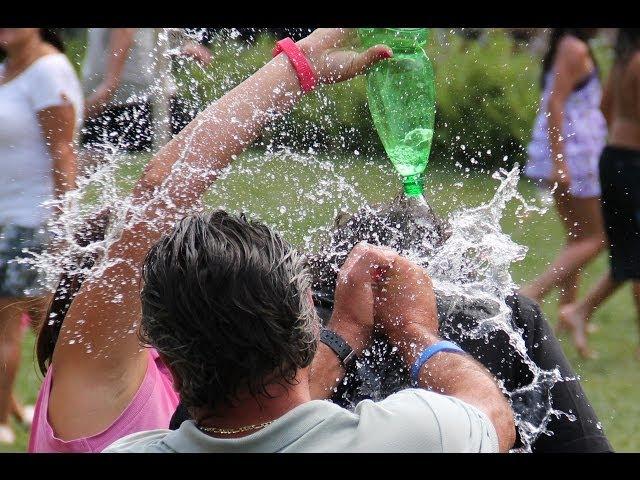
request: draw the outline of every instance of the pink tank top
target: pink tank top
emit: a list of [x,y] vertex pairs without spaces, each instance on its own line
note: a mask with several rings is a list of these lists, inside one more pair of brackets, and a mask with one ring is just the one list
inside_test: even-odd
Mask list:
[[71,453],[98,453],[117,440],[127,435],[142,431],[164,428],[168,428],[170,420],[179,402],[179,398],[173,387],[172,377],[169,371],[160,359],[155,350],[149,350],[149,362],[145,376],[137,392],[129,405],[114,422],[102,432],[92,436],[66,441],[56,437],[48,421],[48,404],[51,385],[53,367],[49,368],[40,390],[35,409],[28,450],[32,453],[50,453],[54,452]]

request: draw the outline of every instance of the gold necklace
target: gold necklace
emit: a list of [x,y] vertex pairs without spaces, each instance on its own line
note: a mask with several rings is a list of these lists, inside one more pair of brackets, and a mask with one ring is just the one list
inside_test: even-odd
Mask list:
[[207,433],[222,434],[231,434],[242,433],[248,431],[255,430],[266,427],[274,422],[274,420],[273,420],[259,424],[250,425],[232,429],[209,427],[198,426],[199,429]]

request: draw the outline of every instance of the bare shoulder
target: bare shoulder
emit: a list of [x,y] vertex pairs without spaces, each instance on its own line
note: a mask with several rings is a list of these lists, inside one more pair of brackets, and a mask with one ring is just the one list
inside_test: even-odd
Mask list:
[[628,72],[632,75],[635,80],[640,79],[640,50],[633,55],[629,61],[628,66]]
[[565,35],[560,41],[558,45],[557,56],[558,59],[562,59],[570,63],[579,63],[583,62],[585,58],[589,56],[589,49],[587,44],[583,41],[571,35]]

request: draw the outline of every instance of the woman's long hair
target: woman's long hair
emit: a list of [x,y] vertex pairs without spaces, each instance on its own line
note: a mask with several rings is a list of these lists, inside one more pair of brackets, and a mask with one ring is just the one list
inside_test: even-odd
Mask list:
[[40,36],[42,40],[50,44],[62,53],[64,53],[65,49],[63,41],[59,31],[59,29],[45,28],[40,28]]
[[[36,354],[37,362],[41,372],[44,376],[51,362],[57,341],[66,313],[84,281],[86,276],[83,272],[92,267],[96,259],[94,255],[87,255],[78,261],[76,265],[68,269],[62,274],[57,287],[53,294],[46,314],[42,320],[38,333],[36,343]],[[104,240],[109,218],[109,210],[104,210],[88,221],[86,227],[76,234],[75,239],[80,246],[87,246],[91,243]]]
[[640,28],[619,28],[615,48],[615,59],[614,61],[615,65],[623,66],[630,60],[634,53],[640,50]]
[[571,35],[585,42],[589,50],[589,53],[597,69],[598,69],[597,62],[595,57],[588,42],[590,35],[590,29],[572,28],[554,28],[551,32],[548,49],[543,58],[542,63],[541,84],[544,89],[545,83],[545,78],[548,71],[553,67],[559,43],[565,35]]

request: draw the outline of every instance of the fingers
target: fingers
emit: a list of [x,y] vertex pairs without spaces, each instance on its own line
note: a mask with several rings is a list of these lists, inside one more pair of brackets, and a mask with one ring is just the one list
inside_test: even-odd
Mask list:
[[388,47],[384,45],[376,45],[357,55],[354,61],[355,74],[359,74],[363,72],[379,61],[393,57],[393,51]]
[[359,242],[350,252],[342,268],[339,276],[345,281],[360,279],[359,281],[363,281],[369,283],[372,281],[378,281],[391,266],[398,256],[395,251],[387,247],[379,247],[371,245],[365,242]]

